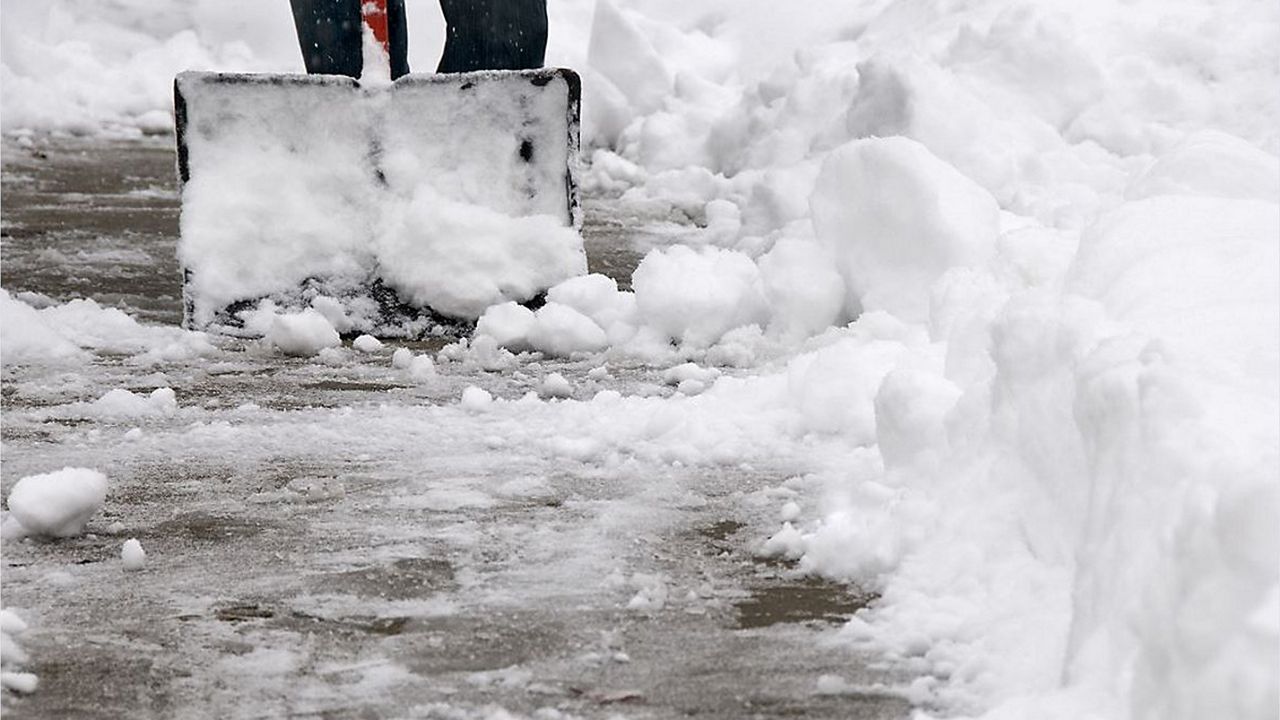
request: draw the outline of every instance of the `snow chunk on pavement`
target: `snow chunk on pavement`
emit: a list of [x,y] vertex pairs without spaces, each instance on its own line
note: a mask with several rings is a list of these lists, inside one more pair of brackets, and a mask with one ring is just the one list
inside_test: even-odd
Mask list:
[[87,361],[90,356],[87,350],[134,356],[143,362],[170,361],[213,354],[216,350],[204,333],[186,331],[178,328],[141,325],[127,314],[115,308],[105,308],[92,300],[73,300],[64,304],[36,309],[0,289],[0,323],[3,327],[4,342],[0,344],[0,360],[6,364],[32,364],[56,361]]
[[571,397],[573,388],[569,381],[561,373],[550,373],[543,381],[540,388],[540,395],[549,398],[566,398]]
[[89,520],[103,507],[109,482],[104,474],[93,469],[68,467],[58,471],[24,477],[14,485],[8,497],[9,510],[28,534],[53,537],[70,537],[80,534]]
[[27,631],[28,626],[16,613],[9,609],[2,609],[0,613],[0,687],[13,692],[28,694],[36,690],[39,681],[35,674],[19,671],[20,666],[27,662],[27,657],[17,638]]
[[121,556],[123,568],[128,571],[134,571],[142,569],[145,565],[146,553],[137,539],[131,538],[122,545]]
[[535,313],[536,323],[531,332],[529,342],[537,350],[556,356],[567,357],[576,352],[596,352],[604,349],[609,344],[605,331],[584,314],[566,305],[549,302]]
[[493,397],[491,393],[475,386],[469,386],[463,391],[460,402],[461,408],[475,412],[482,411],[490,407],[493,402]]
[[853,141],[832,153],[825,162],[811,201],[815,229],[820,240],[835,254],[838,269],[847,284],[846,311],[851,317],[870,309],[886,310],[904,320],[920,322],[928,319],[929,288],[948,268],[983,264],[993,256],[999,229],[999,209],[993,196],[917,142],[900,136]]
[[768,319],[768,311],[758,267],[747,255],[738,252],[711,247],[696,249],[685,246],[676,246],[648,253],[632,275],[640,319],[672,340],[698,348],[710,347],[730,330],[751,324],[764,325]]
[[490,337],[499,345],[517,353],[530,349],[529,339],[537,322],[533,311],[513,301],[490,306],[477,322],[476,337]]
[[324,348],[340,346],[341,342],[338,332],[324,315],[313,309],[308,309],[301,312],[276,315],[272,318],[265,337],[271,345],[287,355],[306,357],[314,356]]
[[123,419],[172,417],[178,409],[175,392],[170,388],[164,387],[152,391],[149,395],[142,395],[118,388],[110,391],[89,405],[75,404],[84,407],[81,417],[90,417],[104,419]]
[[365,353],[372,353],[377,351],[383,347],[383,343],[371,335],[366,334],[362,334],[353,341],[352,346],[358,351]]

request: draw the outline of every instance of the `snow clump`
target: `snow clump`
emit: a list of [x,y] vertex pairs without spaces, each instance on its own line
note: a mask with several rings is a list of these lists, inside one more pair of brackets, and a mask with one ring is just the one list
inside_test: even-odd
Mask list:
[[143,568],[146,560],[146,553],[138,539],[130,538],[123,543],[121,552],[122,566],[127,571],[135,571]]
[[36,674],[20,671],[21,666],[27,662],[27,656],[17,638],[27,631],[28,625],[12,609],[0,609],[0,688],[16,693],[28,694],[34,692],[39,684]]
[[101,510],[106,498],[108,483],[105,474],[93,469],[68,467],[58,471],[24,477],[14,484],[7,499],[10,512],[25,532],[32,535],[63,538],[81,534],[89,520]]

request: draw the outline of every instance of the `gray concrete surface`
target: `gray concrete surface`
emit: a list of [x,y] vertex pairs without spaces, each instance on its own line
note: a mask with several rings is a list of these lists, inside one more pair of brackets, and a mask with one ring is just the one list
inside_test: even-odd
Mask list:
[[[119,358],[99,357],[79,371],[5,367],[3,378],[3,491],[24,475],[72,465],[99,466],[113,479],[107,506],[82,538],[5,541],[0,592],[32,625],[23,642],[41,684],[36,694],[5,698],[6,718],[502,717],[499,713],[638,718],[900,718],[910,713],[907,703],[890,691],[817,694],[817,678],[830,673],[858,686],[900,680],[832,638],[841,621],[870,598],[856,589],[799,576],[788,565],[758,561],[751,553],[777,522],[745,499],[796,472],[798,460],[712,468],[630,462],[608,469],[566,464],[487,436],[483,425],[431,427],[431,405],[455,402],[460,388],[472,384],[515,397],[551,368],[582,384],[588,366],[567,362],[496,373],[456,367],[427,389],[397,380],[381,355],[334,368],[259,352],[243,341],[224,339],[218,359],[138,368]],[[153,323],[177,323],[180,313],[175,247],[177,202],[172,153],[163,139],[138,142],[66,140],[26,149],[6,142],[3,151],[3,287],[55,298],[91,297]],[[90,420],[49,418],[43,409],[120,387],[146,391],[158,377],[177,391],[183,414],[145,427],[148,441],[132,446],[121,439],[128,428]],[[626,281],[646,240],[605,198],[588,199],[586,236],[592,267]],[[378,440],[380,407],[422,413],[423,431],[409,444]],[[119,565],[120,542],[136,536],[150,554],[145,570],[126,574]],[[654,388],[652,370],[620,367],[609,386],[627,392]],[[668,593],[661,607],[628,608],[649,577]],[[477,489],[486,501],[451,503],[447,490],[458,483]],[[316,440],[349,427],[365,447]],[[247,433],[219,444],[210,433],[219,421]],[[235,414],[246,402],[257,406],[246,425]]]

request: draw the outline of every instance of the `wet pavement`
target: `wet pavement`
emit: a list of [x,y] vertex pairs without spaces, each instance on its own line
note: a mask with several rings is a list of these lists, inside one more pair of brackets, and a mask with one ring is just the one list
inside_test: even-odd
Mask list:
[[[98,467],[113,481],[106,506],[83,537],[50,542],[31,539],[3,542],[2,601],[32,624],[23,642],[41,686],[33,695],[4,698],[6,718],[501,717],[501,711],[538,717],[901,718],[910,712],[889,674],[832,637],[842,622],[874,597],[851,587],[802,576],[786,563],[758,560],[752,552],[779,525],[770,507],[751,501],[805,470],[802,456],[702,467],[640,459],[573,463],[505,438],[519,434],[483,418],[441,413],[470,384],[511,399],[536,388],[546,372],[561,372],[584,398],[603,389],[642,394],[663,393],[656,369],[618,366],[603,380],[588,376],[590,361],[528,361],[494,373],[468,364],[445,364],[432,384],[412,383],[390,368],[389,353],[352,354],[338,366],[276,356],[247,341],[226,338],[215,356],[144,366],[103,354],[83,367],[23,366],[4,368],[1,482],[5,496],[17,478],[70,465]],[[176,261],[177,195],[172,152],[164,138],[133,142],[73,140],[3,148],[3,287],[57,300],[88,296],[149,323],[176,324],[182,314]],[[585,235],[591,268],[626,282],[643,248],[657,241],[606,198],[587,199]],[[119,387],[141,392],[172,386],[182,409],[169,419],[114,421],[59,410]],[[145,569],[131,574],[120,568],[120,544],[137,537],[149,553]],[[848,692],[819,692],[824,674],[844,679]],[[434,352],[446,340],[434,339],[409,345]]]

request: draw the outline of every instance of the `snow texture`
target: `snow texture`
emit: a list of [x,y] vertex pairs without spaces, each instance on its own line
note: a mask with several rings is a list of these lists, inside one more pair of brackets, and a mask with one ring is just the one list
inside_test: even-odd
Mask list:
[[[545,242],[477,251],[496,266],[560,259],[542,274],[448,295],[454,311],[480,317],[476,338],[442,352],[436,362],[511,369],[533,352],[671,369],[676,393],[625,394],[611,387],[573,401],[549,375],[537,387],[555,400],[511,401],[474,386],[436,415],[411,408],[310,416],[318,435],[361,433],[369,451],[402,452],[406,426],[448,423],[609,474],[609,458],[728,467],[759,459],[794,463],[795,476],[776,487],[777,526],[758,552],[797,560],[802,571],[857,582],[880,596],[841,630],[840,639],[916,675],[908,696],[939,717],[1274,720],[1280,697],[1280,452],[1280,163],[1280,10],[1274,2],[1098,1],[1068,6],[1046,2],[688,3],[571,0],[553,5],[548,63],[579,68],[584,84],[583,138],[592,162],[583,186],[637,215],[688,218],[697,228],[648,252],[627,292],[570,259],[571,239],[533,221],[508,227],[501,212],[453,216],[445,188],[416,189],[416,151],[386,158],[387,178],[400,189],[380,251],[408,265],[437,263],[409,235],[447,223],[475,223],[477,237]],[[280,68],[277,49],[292,46],[287,12],[235,44],[221,22],[237,4],[202,3],[149,26],[118,4],[5,2],[3,127],[136,133],[167,124],[167,81],[182,67]],[[183,253],[206,272],[198,290],[210,305],[270,292],[271,273],[243,267],[239,245],[285,216],[299,244],[282,243],[266,262],[299,282],[311,275],[367,272],[369,184],[359,174],[362,144],[313,147],[314,163],[352,171],[347,187],[281,187],[269,214],[257,203],[266,168],[308,176],[300,158],[231,153],[223,171],[245,181],[233,190],[189,185],[197,231]],[[88,300],[36,307],[1,294],[5,364],[85,363],[96,352],[196,354],[216,352],[201,336],[142,326]],[[269,458],[298,434],[265,425],[197,432],[169,441],[182,447],[230,435]],[[635,574],[619,578],[635,612],[657,612],[671,599],[662,576]],[[511,302],[534,285],[552,288],[538,312]],[[200,195],[245,207],[202,219]],[[329,330],[368,316],[356,306],[327,315]],[[839,676],[814,678],[819,693],[854,692]],[[460,492],[428,499],[443,507],[489,500]],[[438,304],[407,272],[396,289]],[[332,133],[354,132],[355,117],[328,119]],[[392,364],[407,373],[419,360],[397,350]],[[302,217],[317,203],[325,221]],[[278,660],[264,649],[250,661]]]
[[536,82],[514,71],[455,76],[405,76],[389,87],[368,87],[338,76],[288,76],[276,79],[189,73],[176,80],[189,121],[183,139],[189,176],[184,184],[179,258],[190,275],[184,289],[191,310],[188,324],[202,329],[220,321],[218,313],[238,302],[272,298],[281,304],[300,305],[318,293],[337,303],[357,330],[388,332],[370,301],[374,281],[384,282],[403,303],[455,318],[476,318],[490,305],[506,300],[525,301],[550,286],[585,271],[585,258],[570,210],[569,83],[562,75],[549,75]]

